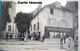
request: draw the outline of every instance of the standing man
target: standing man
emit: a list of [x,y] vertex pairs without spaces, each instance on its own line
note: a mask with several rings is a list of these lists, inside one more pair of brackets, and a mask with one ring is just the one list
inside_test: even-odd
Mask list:
[[66,33],[64,33],[64,43],[66,43],[66,40],[65,42],[66,38]]
[[7,32],[6,37],[7,40],[9,36]]
[[60,37],[60,48],[63,48],[63,40],[64,38],[62,34]]
[[10,36],[10,39],[14,38],[13,37],[12,33]]
[[27,30],[24,34],[24,40],[26,43],[28,38],[28,34]]
[[42,37],[42,42],[44,42],[45,38],[45,36]]

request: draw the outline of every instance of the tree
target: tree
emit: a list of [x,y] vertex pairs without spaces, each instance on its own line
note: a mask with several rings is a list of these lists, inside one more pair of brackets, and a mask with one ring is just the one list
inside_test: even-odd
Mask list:
[[28,32],[29,32],[29,28],[31,24],[31,19],[32,21],[33,15],[30,13],[24,13],[21,12],[17,13],[17,14],[14,21],[16,24],[19,34],[20,33],[19,37],[20,35],[20,40],[22,36],[23,38],[25,34],[23,33],[27,31]]

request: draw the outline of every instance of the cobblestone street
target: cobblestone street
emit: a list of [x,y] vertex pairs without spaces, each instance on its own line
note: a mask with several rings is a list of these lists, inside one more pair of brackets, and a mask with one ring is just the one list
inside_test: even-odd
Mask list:
[[[43,43],[39,41],[29,40],[27,42],[24,42],[24,41],[18,41],[18,40],[7,40],[5,41],[5,40],[2,40],[0,41],[0,49],[4,51],[37,51],[38,49],[39,51],[53,51],[54,50],[54,51],[71,51],[71,50],[68,50],[68,49],[64,49],[64,48],[63,49],[60,49],[60,43],[59,43],[59,39],[53,39],[53,42],[52,39],[46,39]],[[72,50],[72,51],[74,51]]]

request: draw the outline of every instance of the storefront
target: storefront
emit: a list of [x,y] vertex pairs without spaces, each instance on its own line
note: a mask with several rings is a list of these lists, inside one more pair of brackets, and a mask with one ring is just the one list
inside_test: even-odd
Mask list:
[[64,28],[56,27],[52,27],[46,26],[45,29],[45,37],[48,38],[60,38],[60,34],[61,35],[68,37],[69,36],[74,37],[73,30],[72,28]]

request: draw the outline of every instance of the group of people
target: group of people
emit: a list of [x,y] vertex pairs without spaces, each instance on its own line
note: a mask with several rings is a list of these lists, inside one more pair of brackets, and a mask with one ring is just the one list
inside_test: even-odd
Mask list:
[[70,48],[73,40],[71,36],[66,37],[62,36],[60,38],[60,48],[63,48],[63,43],[67,44],[67,47]]
[[13,37],[13,35],[12,34],[8,34],[7,32],[6,37],[6,39],[12,39]]

